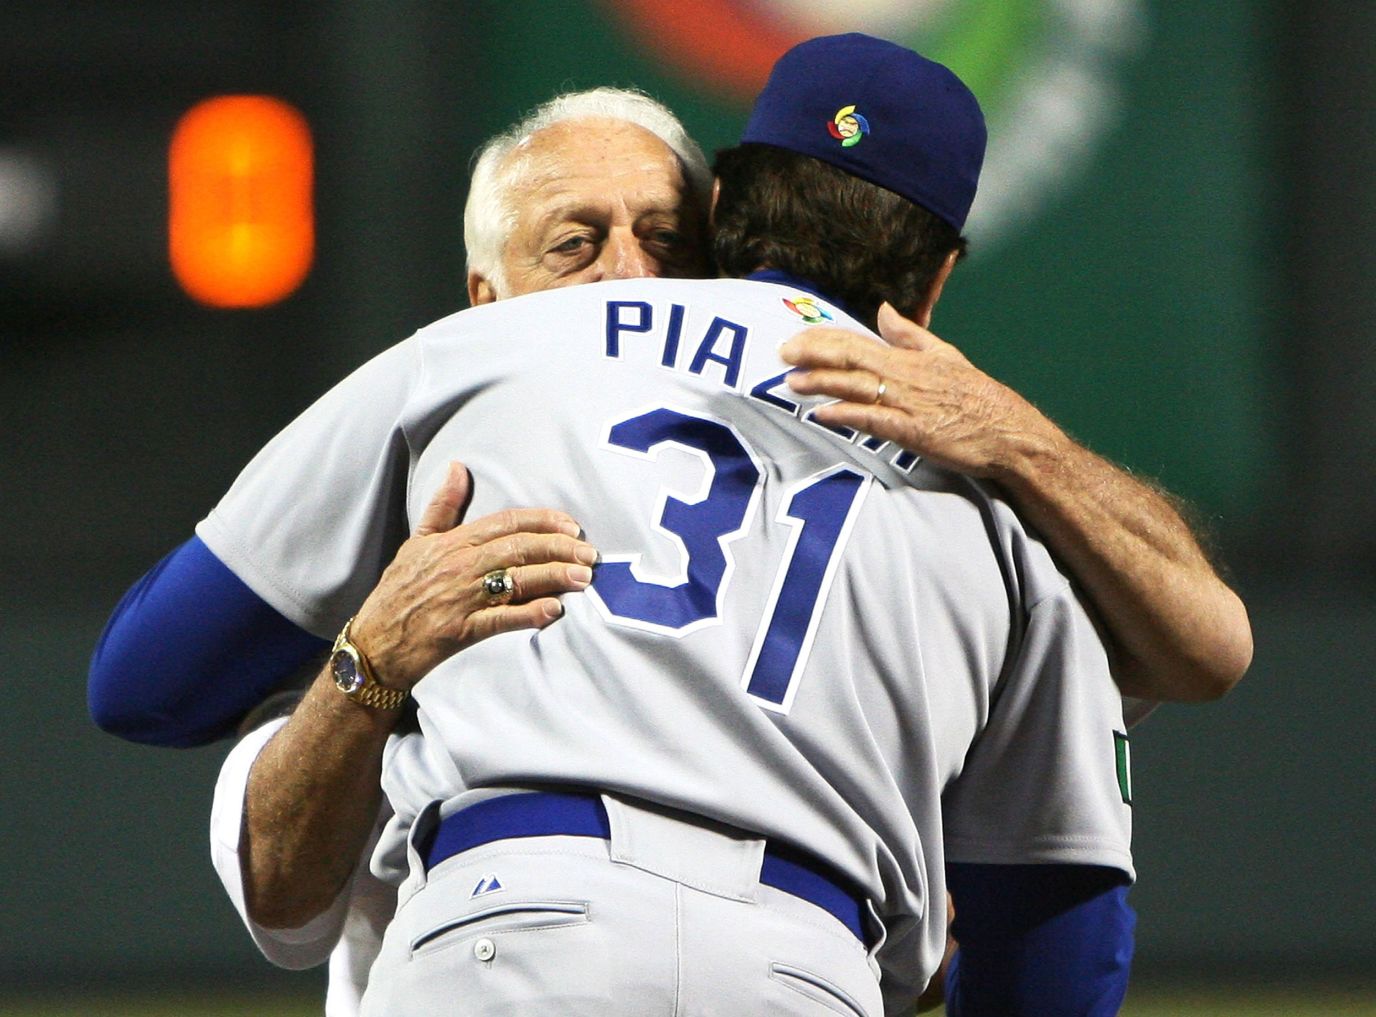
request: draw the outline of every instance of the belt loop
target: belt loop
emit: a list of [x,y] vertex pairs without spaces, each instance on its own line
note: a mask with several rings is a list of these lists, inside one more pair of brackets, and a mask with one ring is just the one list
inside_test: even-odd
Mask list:
[[439,814],[441,801],[431,801],[420,811],[412,825],[407,837],[406,848],[408,875],[398,891],[398,907],[426,885],[429,867],[426,859],[440,824]]
[[602,798],[610,818],[611,832],[610,858],[613,862],[630,866],[659,875],[700,891],[736,901],[758,902],[762,863],[766,846],[765,838],[693,815],[657,806],[639,799],[604,793]]

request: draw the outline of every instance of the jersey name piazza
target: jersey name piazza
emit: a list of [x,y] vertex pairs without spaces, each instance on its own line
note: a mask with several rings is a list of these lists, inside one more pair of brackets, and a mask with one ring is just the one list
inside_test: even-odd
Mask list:
[[[683,334],[687,307],[681,303],[656,304],[642,300],[608,300],[605,304],[605,357],[616,359],[623,357],[623,346],[658,351],[658,364],[702,377],[715,377],[725,388],[740,389],[741,373],[750,339],[750,327],[714,314],[702,333]],[[889,462],[904,473],[910,471],[920,458],[907,450],[890,448],[888,442],[859,434],[852,429],[824,424],[815,419],[815,406],[800,414],[801,404],[786,385],[787,368],[745,389],[747,397],[801,419],[812,426],[825,429],[849,442],[860,440],[860,448],[872,453],[889,452]],[[803,321],[795,315],[788,319],[801,326]],[[783,297],[779,302],[787,309],[788,301]],[[777,346],[777,335],[770,341]]]

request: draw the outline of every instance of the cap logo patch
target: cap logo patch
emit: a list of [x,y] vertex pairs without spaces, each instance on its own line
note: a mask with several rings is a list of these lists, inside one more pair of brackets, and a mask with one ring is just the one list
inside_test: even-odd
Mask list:
[[795,300],[783,299],[784,305],[791,311],[799,316],[808,324],[818,324],[828,321],[834,321],[833,317],[826,309],[822,307],[811,297],[799,297]]
[[827,126],[831,136],[841,141],[842,147],[851,147],[859,143],[871,130],[865,117],[856,111],[856,106],[853,104],[845,106],[838,110],[833,119]]

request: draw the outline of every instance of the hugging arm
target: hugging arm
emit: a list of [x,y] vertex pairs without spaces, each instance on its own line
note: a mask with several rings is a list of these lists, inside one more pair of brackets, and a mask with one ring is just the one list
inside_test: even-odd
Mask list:
[[949,469],[997,482],[1083,586],[1112,638],[1115,677],[1124,694],[1163,701],[1205,701],[1219,698],[1241,679],[1252,659],[1252,634],[1245,606],[1216,571],[1171,498],[1075,442],[1024,398],[977,369],[957,349],[885,305],[879,311],[880,332],[892,345],[886,346],[858,333],[836,329],[810,328],[781,347],[781,356],[796,367],[788,382],[799,393],[825,395],[840,401],[815,410],[819,421],[854,428],[890,441]]

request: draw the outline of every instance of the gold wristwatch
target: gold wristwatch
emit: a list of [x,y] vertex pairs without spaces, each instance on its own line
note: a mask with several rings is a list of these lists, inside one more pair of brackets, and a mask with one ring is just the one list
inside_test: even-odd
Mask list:
[[330,658],[330,669],[336,687],[351,700],[368,707],[384,710],[399,709],[409,696],[409,691],[385,686],[378,682],[361,651],[350,639],[349,630],[354,619],[350,618],[335,641]]

